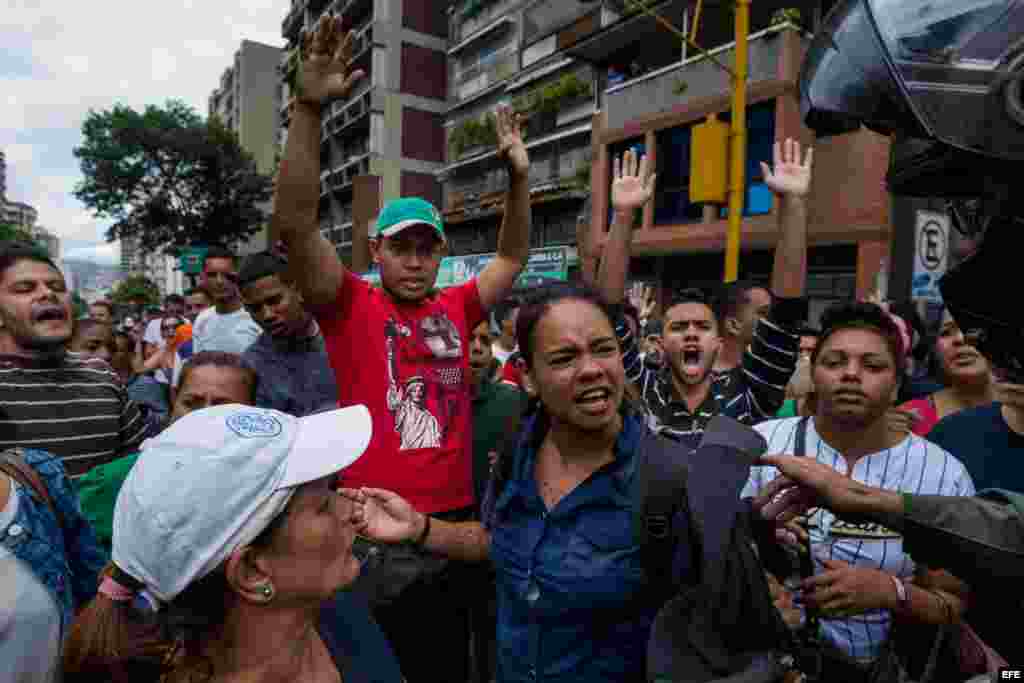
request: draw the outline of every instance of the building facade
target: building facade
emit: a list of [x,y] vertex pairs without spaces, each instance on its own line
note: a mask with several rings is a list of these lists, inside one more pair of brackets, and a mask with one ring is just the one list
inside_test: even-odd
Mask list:
[[[279,68],[282,60],[282,50],[276,47],[244,39],[235,54],[233,64],[222,73],[219,87],[212,92],[208,101],[208,113],[210,117],[216,116],[225,126],[237,135],[240,146],[254,158],[258,172],[271,176],[275,170],[281,93]],[[267,231],[265,227],[240,248],[241,253],[250,253],[266,249],[268,245]],[[268,203],[264,210],[269,213],[271,207]]]
[[132,238],[121,238],[120,243],[121,269],[123,274],[128,277],[137,276],[146,277],[156,285],[163,297],[169,294],[182,294],[187,284],[184,274],[179,268],[178,259],[159,253],[142,251],[137,240]]
[[573,245],[588,189],[591,160],[591,119],[598,105],[596,72],[590,65],[567,56],[563,48],[587,29],[579,21],[595,12],[593,3],[508,0],[461,0],[449,8],[448,78],[450,83],[446,121],[446,163],[439,176],[443,182],[443,209],[452,255],[495,252],[509,180],[503,164],[496,158],[493,113],[500,103],[508,104],[524,117],[524,137],[531,159],[529,182],[532,208],[531,247]]
[[[612,160],[631,148],[648,155],[658,172],[655,200],[646,208],[634,236],[632,274],[636,280],[656,285],[663,297],[680,286],[722,282],[728,217],[727,206],[690,202],[690,176],[701,164],[691,164],[692,127],[713,117],[728,123],[731,110],[731,82],[727,74],[701,55],[680,50],[679,42],[647,15],[636,14],[618,19],[569,47],[567,53],[596,65],[603,73],[601,111],[593,117],[590,245],[598,254],[606,237],[611,218],[610,195]],[[777,204],[763,181],[760,162],[771,164],[774,141],[791,137],[815,148],[814,177],[809,202],[807,295],[811,300],[811,322],[832,302],[865,296],[874,289],[888,254],[891,232],[891,198],[884,187],[889,155],[889,140],[866,130],[819,140],[803,124],[799,109],[798,76],[809,36],[803,27],[780,18],[768,2],[754,8],[749,46],[746,193],[741,243],[740,278],[768,283],[777,236]],[[733,63],[732,16],[721,11],[704,16],[696,39],[727,66]],[[659,12],[686,29],[694,10],[693,3],[675,0],[659,4]],[[826,6],[811,2],[799,9],[818,22]]]
[[9,224],[13,225],[26,231],[31,231],[34,227],[38,219],[38,211],[32,206],[25,203],[13,201],[5,201],[0,204],[0,223]]
[[[290,52],[297,47],[301,31],[310,27],[327,11],[342,16],[346,27],[354,31],[353,68],[366,72],[347,99],[332,102],[325,110],[322,123],[321,150],[320,229],[336,247],[344,261],[359,271],[368,268],[367,230],[385,200],[416,194],[440,205],[441,191],[436,175],[445,162],[443,118],[447,107],[446,17],[444,3],[407,0],[295,0],[281,27]],[[287,92],[281,101],[282,127],[287,127]],[[278,139],[283,143],[286,132]]]

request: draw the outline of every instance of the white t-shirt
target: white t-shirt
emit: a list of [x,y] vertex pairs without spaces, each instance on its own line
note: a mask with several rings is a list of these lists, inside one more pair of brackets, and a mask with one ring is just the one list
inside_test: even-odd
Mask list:
[[213,306],[198,315],[193,325],[193,342],[194,354],[206,351],[220,351],[241,354],[262,334],[262,330],[243,307],[230,314],[219,314]]
[[[975,493],[973,481],[962,463],[940,447],[918,436],[911,435],[894,447],[864,456],[857,460],[850,475],[854,480],[873,487],[906,493],[952,496],[969,496]],[[898,577],[910,577],[916,565],[903,551],[902,535],[877,524],[849,524],[825,509],[816,509],[810,516],[810,538],[816,573],[823,572],[823,559],[841,560],[853,565],[878,569]],[[822,619],[820,623],[825,636],[846,653],[858,659],[870,660],[876,657],[889,632],[890,618],[889,610],[877,610],[843,619]],[[762,422],[754,427],[768,440],[768,454],[793,454],[797,424],[801,417]],[[841,454],[821,439],[811,418],[807,427],[805,455],[846,474],[846,463]],[[742,496],[753,496],[779,474],[773,467],[753,467]]]
[[[229,314],[218,314],[214,306],[201,311],[193,323],[192,343],[194,355],[203,351],[217,351],[241,354],[250,347],[262,333],[261,329],[244,308]],[[172,383],[176,388],[179,384],[182,362],[176,353],[175,364],[172,374]]]
[[[0,545],[0,663],[0,681],[16,683],[45,683],[58,680],[60,648],[60,612],[54,598],[28,565]],[[6,535],[17,514],[20,494],[19,487],[12,482],[11,493],[6,505],[0,512],[0,537]]]

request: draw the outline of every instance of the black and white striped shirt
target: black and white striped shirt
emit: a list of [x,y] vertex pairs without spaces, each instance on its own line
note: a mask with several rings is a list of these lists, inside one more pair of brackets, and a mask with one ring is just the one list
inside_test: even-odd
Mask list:
[[129,399],[115,372],[103,360],[82,358],[75,354],[65,354],[59,357],[40,359],[0,353],[0,449],[23,447],[47,451],[61,458],[69,474],[74,477],[82,475],[94,466],[108,462],[121,454],[136,450],[147,435],[148,424],[138,406]]
[[717,415],[724,415],[749,425],[774,418],[785,398],[785,388],[796,367],[799,349],[799,337],[786,331],[783,327],[767,319],[760,320],[756,326],[753,342],[745,353],[741,365],[729,371],[713,374],[709,395],[696,410],[691,412],[685,400],[678,395],[668,367],[655,368],[644,363],[639,354],[637,342],[624,318],[620,316],[616,323],[616,333],[622,349],[626,379],[635,385],[645,406],[649,426],[658,432],[696,448],[709,422]]

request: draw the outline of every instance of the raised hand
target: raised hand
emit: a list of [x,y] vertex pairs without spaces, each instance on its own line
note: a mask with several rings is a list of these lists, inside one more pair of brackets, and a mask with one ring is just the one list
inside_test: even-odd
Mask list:
[[813,148],[808,148],[801,163],[801,146],[798,141],[788,138],[783,142],[775,141],[773,155],[773,168],[762,162],[761,166],[765,182],[775,194],[798,197],[805,197],[809,191],[812,172],[813,154]]
[[356,82],[364,76],[363,70],[351,71],[353,32],[342,33],[342,18],[325,13],[311,32],[303,33],[300,62],[295,79],[295,96],[297,101],[309,104],[321,105],[333,99],[346,96]]
[[626,151],[624,157],[613,159],[612,205],[615,210],[627,211],[642,207],[653,197],[653,193],[656,175],[649,172],[647,155],[643,155],[640,159],[638,168],[636,152],[631,149]]
[[523,140],[521,128],[522,117],[507,106],[500,104],[495,113],[497,137],[497,157],[505,160],[511,174],[526,178],[529,166],[528,154]]
[[355,503],[352,521],[358,533],[372,540],[384,543],[399,543],[415,539],[422,529],[422,517],[404,498],[392,492],[375,488],[349,489],[342,488],[340,494]]

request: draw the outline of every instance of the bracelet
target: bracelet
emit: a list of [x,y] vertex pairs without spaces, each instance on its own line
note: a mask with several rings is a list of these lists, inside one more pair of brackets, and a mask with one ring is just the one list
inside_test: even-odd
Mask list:
[[899,607],[906,609],[910,608],[909,595],[906,586],[899,578],[893,575],[889,575],[895,585],[898,598]]
[[431,525],[431,517],[424,514],[425,520],[424,528],[418,538],[414,541],[414,545],[421,548],[428,537]]

